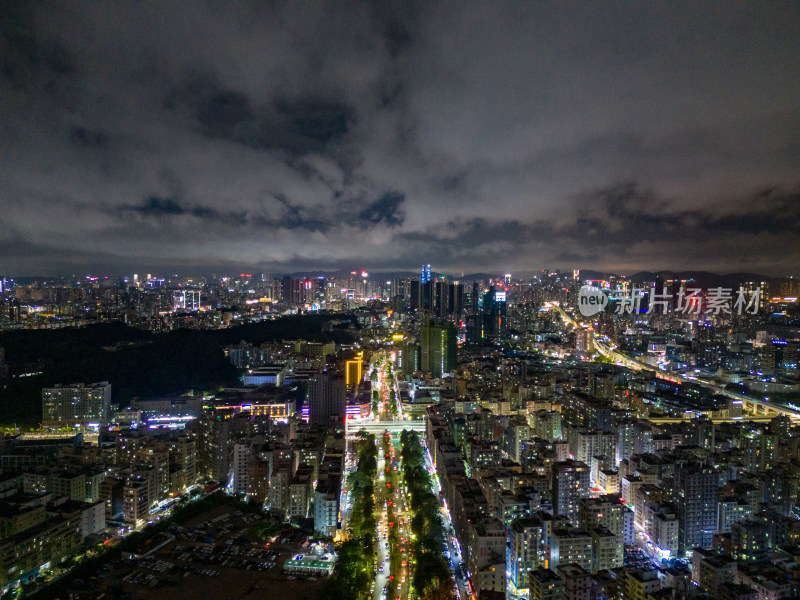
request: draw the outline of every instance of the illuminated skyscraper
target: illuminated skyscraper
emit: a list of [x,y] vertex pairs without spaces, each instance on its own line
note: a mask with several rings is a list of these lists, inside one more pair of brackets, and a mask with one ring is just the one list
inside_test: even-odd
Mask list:
[[529,588],[528,577],[529,571],[544,566],[549,555],[549,544],[552,527],[552,516],[545,513],[540,512],[531,517],[515,520],[509,529],[509,541],[507,570],[510,574],[510,582],[516,590]]
[[434,309],[434,288],[435,282],[428,280],[428,281],[420,285],[420,296],[419,306],[421,310],[432,312]]
[[174,293],[174,309],[179,310],[196,311],[200,309],[201,303],[201,292],[198,290],[181,290]]
[[456,333],[455,326],[449,322],[438,324],[428,322],[421,328],[421,370],[429,373],[434,377],[441,377],[446,373],[452,372],[456,366]]
[[450,288],[448,312],[458,320],[460,320],[464,309],[464,284],[456,282],[457,283],[450,284]]
[[502,343],[507,336],[508,329],[508,325],[506,316],[507,312],[507,292],[502,290],[496,290],[494,286],[491,286],[488,292],[484,295],[482,308],[483,318],[483,334],[487,341],[498,343]]
[[338,421],[344,421],[346,400],[346,387],[344,377],[321,373],[316,375],[311,379],[309,389],[309,417],[311,425],[329,425],[333,417]]
[[108,418],[111,395],[111,385],[107,382],[100,382],[87,385],[77,384],[66,386],[57,385],[42,390],[43,426],[61,426],[70,427],[77,424],[84,425],[91,423],[104,424]]
[[355,359],[347,360],[345,364],[345,380],[346,386],[349,391],[355,390],[362,378],[362,372],[363,352],[359,352]]
[[435,282],[435,309],[436,315],[442,318],[446,317],[448,313],[448,305],[450,302],[450,288],[453,284],[448,284],[445,280]]
[[293,298],[292,293],[293,286],[292,285],[292,277],[287,275],[281,279],[281,287],[282,301],[287,304],[292,303]]
[[421,270],[421,278],[420,280],[422,284],[426,283],[431,281],[431,264],[426,264],[428,265],[423,264]]
[[574,527],[579,525],[579,500],[590,496],[589,474],[589,467],[584,463],[577,461],[569,460],[554,463],[552,467],[552,500],[556,515],[566,517]]
[[718,502],[719,492],[719,474],[711,467],[699,464],[688,464],[679,466],[675,473],[673,495],[677,507],[680,524],[679,529],[679,542],[681,551],[689,551],[697,547],[709,549],[712,545],[712,537],[717,531]]

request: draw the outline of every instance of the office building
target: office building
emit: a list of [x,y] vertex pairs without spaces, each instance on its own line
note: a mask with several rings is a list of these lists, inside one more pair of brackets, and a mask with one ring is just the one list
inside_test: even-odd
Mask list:
[[227,483],[230,469],[232,454],[229,442],[234,412],[233,408],[224,410],[205,410],[200,417],[198,425],[197,462],[197,471],[201,478]]
[[355,359],[345,360],[345,383],[348,390],[351,391],[355,390],[361,381],[362,377],[363,352],[359,352]]
[[699,464],[678,465],[674,479],[673,497],[675,501],[679,523],[679,545],[681,553],[697,548],[711,548],[713,535],[717,532],[718,516],[719,476],[712,467]]
[[318,373],[311,378],[309,388],[309,420],[312,426],[327,426],[334,422],[344,422],[346,407],[346,386],[344,377],[327,373]]
[[243,443],[235,443],[233,447],[232,474],[231,485],[232,492],[236,494],[247,494],[250,486],[250,467],[252,454],[248,445]]
[[423,284],[431,281],[431,264],[426,264],[428,265],[423,264],[421,268],[421,275],[420,282]]
[[175,310],[186,311],[199,311],[201,307],[201,292],[198,290],[179,290],[174,293],[173,300],[173,307]]
[[454,325],[448,321],[435,324],[429,321],[422,326],[420,334],[420,346],[421,370],[430,374],[434,377],[440,377],[455,370],[457,362],[456,330]]
[[483,330],[483,337],[485,342],[498,343],[502,343],[506,339],[508,332],[507,305],[507,292],[503,290],[495,290],[495,286],[491,286],[488,292],[484,295],[482,308]]
[[107,382],[87,384],[75,384],[68,386],[57,385],[42,390],[42,403],[43,415],[42,426],[47,427],[61,427],[100,426],[108,421],[111,396],[111,385]]
[[581,328],[576,331],[575,348],[577,354],[585,356],[594,352],[594,340],[593,333],[586,329]]

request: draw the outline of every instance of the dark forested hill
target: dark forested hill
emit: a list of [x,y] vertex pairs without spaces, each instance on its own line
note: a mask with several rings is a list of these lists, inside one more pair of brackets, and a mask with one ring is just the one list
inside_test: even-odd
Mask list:
[[0,425],[37,426],[41,419],[41,388],[58,383],[109,381],[112,385],[112,402],[125,407],[135,395],[143,397],[183,392],[189,389],[208,391],[236,382],[238,372],[223,355],[222,346],[243,340],[257,344],[267,341],[302,338],[319,341],[333,340],[339,343],[351,341],[353,336],[341,327],[330,332],[322,332],[323,322],[347,317],[324,315],[293,316],[257,324],[250,324],[223,330],[196,330],[182,329],[166,333],[156,334],[128,327],[121,323],[101,324],[78,329],[44,330],[20,330],[0,333],[0,346],[5,347],[5,356],[13,374],[26,373],[42,373],[34,376],[8,378],[0,381]]

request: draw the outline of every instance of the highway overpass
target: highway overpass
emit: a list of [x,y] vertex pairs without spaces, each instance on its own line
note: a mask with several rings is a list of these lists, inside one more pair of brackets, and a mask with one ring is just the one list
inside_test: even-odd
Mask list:
[[[740,418],[711,418],[712,423],[716,424],[736,422],[740,423],[745,422],[764,423],[768,423],[772,421],[774,416],[767,417],[763,416],[744,415]],[[697,421],[697,417],[640,417],[637,419],[656,424],[687,423],[688,422]]]
[[368,433],[379,434],[387,430],[391,433],[399,433],[405,430],[410,430],[424,433],[426,426],[426,419],[418,419],[420,420],[370,421],[361,422],[348,420],[346,423],[346,436],[355,436],[359,431],[364,430]]
[[[800,411],[772,403],[763,399],[755,398],[738,393],[712,383],[696,380],[681,374],[666,374],[651,365],[624,355],[600,340],[594,332],[594,344],[600,353],[613,360],[619,365],[638,371],[649,371],[659,378],[678,383],[693,383],[711,390],[716,394],[723,395],[742,402],[744,412],[760,417],[773,417],[779,415],[787,416],[793,421],[800,421]],[[553,304],[564,321],[576,328],[580,326],[573,317],[566,313],[558,303]]]

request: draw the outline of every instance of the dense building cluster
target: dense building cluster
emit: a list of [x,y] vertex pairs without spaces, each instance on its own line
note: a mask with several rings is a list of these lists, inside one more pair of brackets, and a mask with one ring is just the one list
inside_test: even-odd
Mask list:
[[[457,281],[432,274],[426,264],[419,277],[392,278],[380,284],[357,272],[351,280],[244,277],[196,282],[134,277],[125,287],[83,284],[71,289],[125,294],[124,313],[107,313],[138,327],[190,319],[192,327],[217,329],[303,311],[322,311],[310,337],[267,338],[245,327],[215,349],[240,374],[237,385],[132,400],[121,407],[114,400],[114,373],[105,381],[41,386],[42,428],[29,434],[9,430],[3,437],[0,517],[6,590],[79,552],[88,540],[108,543],[167,515],[173,502],[213,488],[256,504],[275,519],[308,527],[310,533],[354,547],[375,572],[369,531],[394,520],[413,531],[430,532],[415,559],[411,542],[392,532],[387,569],[404,576],[391,590],[424,584],[412,571],[424,555],[430,567],[449,562],[450,578],[439,578],[435,587],[462,597],[516,600],[611,598],[645,600],[667,598],[790,598],[799,593],[797,559],[800,554],[800,408],[797,360],[800,331],[792,280],[747,315],[713,311],[712,293],[696,295],[700,310],[688,313],[673,306],[690,282],[658,279],[640,287],[639,311],[624,311],[629,282],[621,278],[583,281],[578,274],[544,273],[526,282],[504,277]],[[414,480],[404,457],[378,475],[362,463],[364,439],[381,439],[380,461],[390,454],[388,439],[422,441],[413,454]],[[353,496],[398,469],[402,480],[417,486],[410,498],[394,497],[412,508],[408,516],[379,490],[380,507]],[[579,311],[583,285],[609,297],[607,309],[588,316]],[[0,352],[0,372],[7,381],[39,376]],[[32,284],[13,286],[12,305],[54,288]],[[34,310],[24,318],[4,319],[5,326],[46,326]],[[130,310],[156,299],[157,312]],[[124,352],[131,344],[108,347],[108,352]],[[649,310],[655,299],[664,299],[660,311]],[[345,556],[341,568],[359,569]],[[424,512],[413,498],[425,495]]]
[[[800,472],[797,468],[797,430],[788,417],[777,416],[751,421],[747,418],[667,417],[646,407],[657,407],[662,396],[675,396],[672,386],[611,366],[558,367],[484,355],[480,359],[492,368],[470,372],[471,363],[461,364],[452,384],[474,386],[475,397],[441,401],[427,409],[427,441],[472,581],[477,590],[505,593],[517,598],[582,597],[613,597],[638,598],[636,590],[645,588],[655,599],[657,590],[695,592],[702,588],[716,598],[719,585],[737,583],[736,574],[712,582],[705,573],[704,560],[752,563],[766,560],[784,567],[765,571],[781,590],[795,589],[789,580],[800,532],[796,512]],[[578,584],[591,590],[588,596],[576,596],[569,590]],[[544,589],[562,588],[564,596],[547,596]],[[492,399],[490,388],[499,387],[501,395]],[[695,562],[690,574],[688,555]]]

